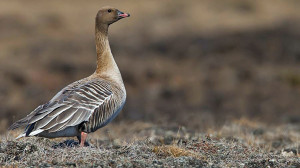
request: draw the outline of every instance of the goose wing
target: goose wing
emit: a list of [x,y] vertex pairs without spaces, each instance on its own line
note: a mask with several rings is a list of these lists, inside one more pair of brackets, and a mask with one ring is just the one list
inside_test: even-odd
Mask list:
[[25,130],[26,136],[31,135],[35,135],[43,131],[54,132],[62,130],[70,126],[75,126],[85,121],[88,121],[93,112],[100,106],[108,99],[113,95],[110,83],[106,81],[102,80],[94,80],[96,81],[84,82],[80,82],[74,83],[70,85],[63,89],[58,93],[47,103],[38,107],[26,117],[18,121],[11,126],[10,129],[14,129],[23,125],[27,125]]

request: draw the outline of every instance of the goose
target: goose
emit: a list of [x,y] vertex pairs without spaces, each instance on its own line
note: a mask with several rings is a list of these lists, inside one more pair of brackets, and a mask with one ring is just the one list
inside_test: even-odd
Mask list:
[[108,124],[116,117],[124,105],[126,98],[126,90],[118,67],[115,61],[110,48],[108,37],[108,29],[111,24],[119,20],[130,16],[130,14],[122,12],[115,8],[111,7],[103,7],[97,13],[95,21],[95,38],[97,58],[97,66],[95,72],[91,75],[83,79],[74,82],[66,86],[60,91],[48,102],[39,106],[24,118],[19,120],[11,125],[8,130],[12,130],[22,126],[26,126],[25,130],[15,139],[31,136],[36,136],[49,138],[66,137],[72,137],[77,136],[80,146],[87,146],[86,143],[87,135]]

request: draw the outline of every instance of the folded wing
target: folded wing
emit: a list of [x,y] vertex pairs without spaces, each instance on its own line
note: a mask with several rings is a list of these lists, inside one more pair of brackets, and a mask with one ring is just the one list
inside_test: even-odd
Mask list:
[[112,95],[111,85],[107,81],[101,80],[94,80],[96,81],[84,82],[80,82],[74,83],[68,86],[55,95],[48,103],[42,105],[37,108],[27,116],[13,124],[9,129],[14,129],[19,127],[23,125],[27,125],[25,131],[25,135],[28,136],[28,135],[32,136],[44,131],[53,132],[60,131],[70,126],[75,126],[85,121],[88,121],[91,116],[95,110],[105,102],[105,100],[109,99]]

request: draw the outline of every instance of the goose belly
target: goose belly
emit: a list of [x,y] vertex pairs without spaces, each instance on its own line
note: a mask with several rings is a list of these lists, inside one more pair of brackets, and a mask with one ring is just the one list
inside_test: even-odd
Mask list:
[[50,132],[50,133],[46,131],[42,132],[36,136],[49,138],[64,137],[70,137],[79,136],[80,134],[79,130],[78,132],[78,127],[76,126],[72,126],[74,127],[68,127],[65,129],[60,131],[54,132]]

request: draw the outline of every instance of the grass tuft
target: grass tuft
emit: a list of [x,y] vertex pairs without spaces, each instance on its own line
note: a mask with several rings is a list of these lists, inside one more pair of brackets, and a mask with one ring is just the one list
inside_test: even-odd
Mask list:
[[163,145],[161,146],[155,146],[153,149],[153,151],[156,155],[161,156],[170,156],[174,157],[189,156],[197,158],[199,158],[199,155],[190,150],[185,149],[175,145]]

